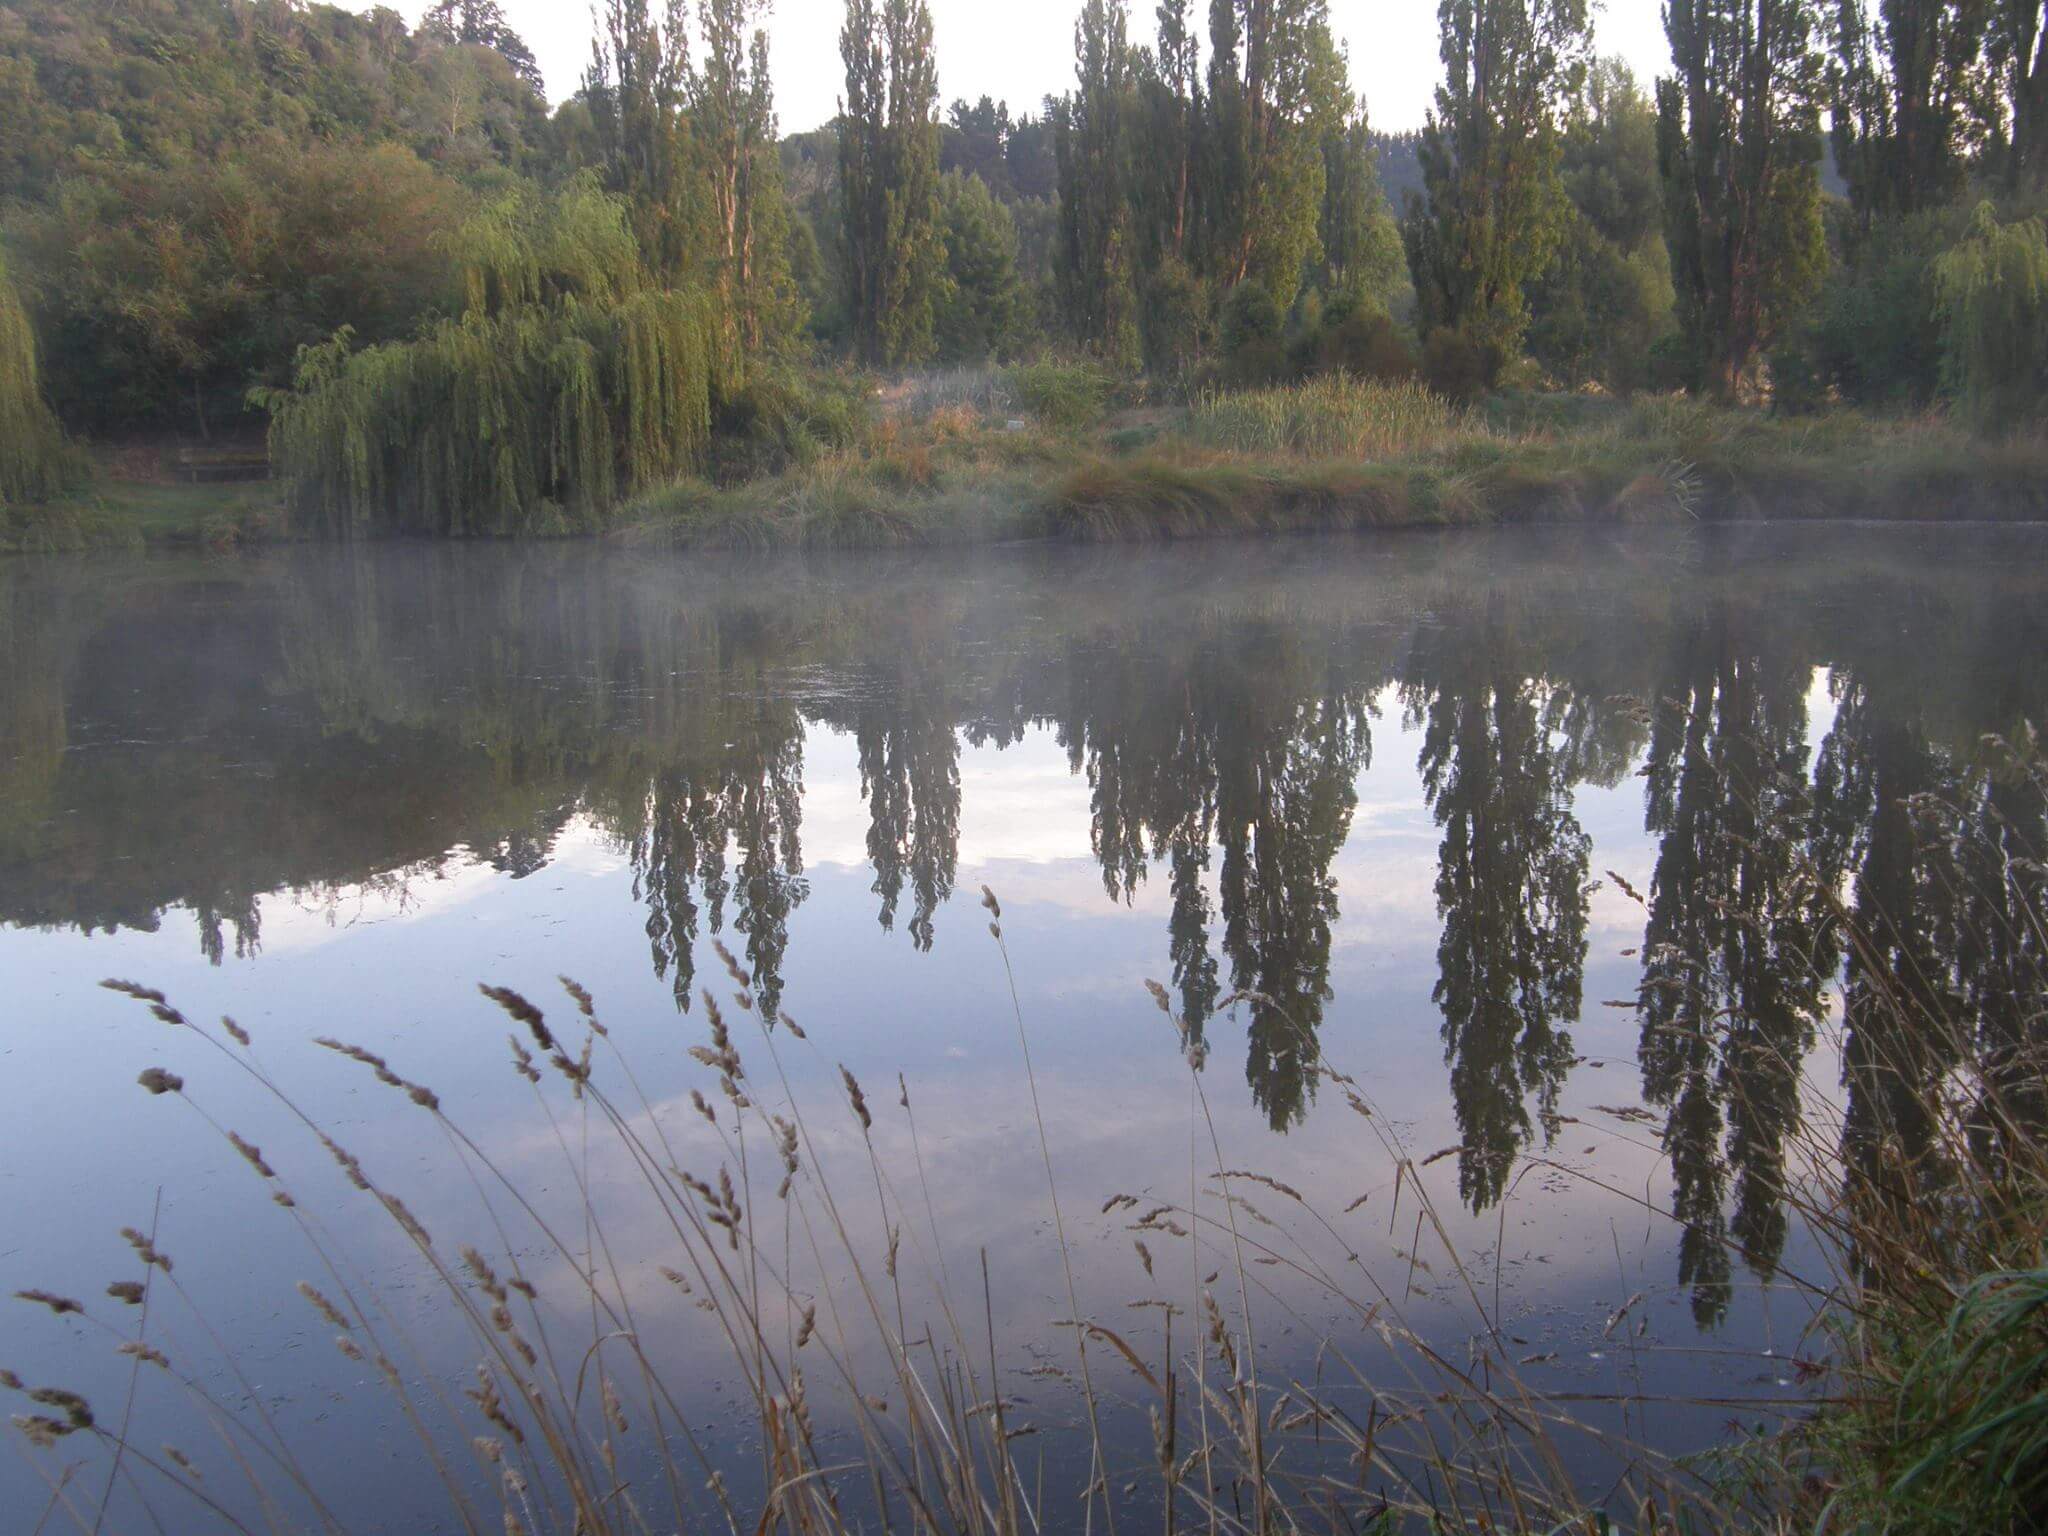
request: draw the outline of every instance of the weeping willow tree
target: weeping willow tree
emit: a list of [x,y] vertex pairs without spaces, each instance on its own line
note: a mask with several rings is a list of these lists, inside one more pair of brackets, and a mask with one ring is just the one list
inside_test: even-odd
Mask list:
[[260,397],[272,414],[271,443],[295,517],[328,534],[387,532],[472,536],[593,527],[625,496],[698,467],[708,445],[713,388],[723,369],[713,306],[701,292],[652,287],[621,202],[584,181],[554,195],[517,191],[477,212],[449,240],[461,277],[463,314],[433,324],[412,340],[358,349],[347,331],[301,353],[293,389]]
[[1944,330],[1944,374],[1967,414],[1983,429],[2005,429],[2039,412],[2048,392],[2048,237],[2039,218],[2001,225],[1990,202],[1978,206],[1968,236],[1936,261],[1934,271],[1937,302]]
[[42,393],[36,345],[31,325],[4,262],[0,257],[0,506],[42,499],[58,487],[68,462],[62,432]]

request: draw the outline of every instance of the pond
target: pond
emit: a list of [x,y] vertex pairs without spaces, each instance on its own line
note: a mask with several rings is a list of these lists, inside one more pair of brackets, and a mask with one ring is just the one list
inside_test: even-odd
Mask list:
[[[1087,1481],[1074,1309],[1155,1367],[1195,1348],[1205,1285],[1238,1333],[1258,1329],[1266,1403],[1312,1377],[1367,1403],[1392,1359],[1383,1323],[1464,1362],[1480,1336],[1599,1431],[1675,1454],[1800,1401],[1822,1258],[1783,1200],[1784,1180],[1817,1138],[1897,1130],[1876,1011],[1855,1009],[1857,966],[1907,966],[1996,1026],[2004,955],[1966,893],[1930,874],[1926,805],[1971,829],[2048,829],[2038,794],[1994,759],[2048,704],[2048,529],[1760,525],[1685,530],[1512,530],[1128,550],[1022,549],[723,563],[600,546],[310,548],[228,559],[57,558],[0,565],[0,1084],[0,1286],[78,1298],[83,1315],[6,1303],[0,1367],[82,1392],[162,1468],[167,1443],[206,1471],[207,1498],[262,1528],[242,1466],[351,1531],[463,1529],[413,1420],[422,1418],[497,1529],[495,1473],[469,1453],[477,1350],[435,1272],[471,1243],[575,1317],[578,1254],[674,1385],[659,1433],[690,1450],[679,1503],[709,1510],[711,1471],[744,1509],[765,1478],[754,1399],[717,1314],[663,1276],[681,1241],[593,1104],[543,1058],[537,1094],[505,1040],[536,1044],[477,984],[510,987],[541,1007],[572,1066],[587,1037],[561,976],[588,988],[604,1027],[590,1071],[660,1159],[713,1183],[729,1167],[798,1297],[846,1296],[852,1261],[816,1228],[841,1218],[870,1276],[900,1267],[884,1312],[946,1378],[960,1333],[1038,1434],[1030,1465]],[[1089,1356],[1118,1508],[1155,1501],[1146,1380],[1101,1332]],[[0,1461],[0,1509],[96,1508],[109,1475],[76,1438]],[[805,1106],[796,1222],[765,1120],[740,1152],[713,1042],[713,1010],[730,1026],[760,1113]],[[293,1288],[347,1284],[373,1303],[406,1395],[398,1398]],[[115,1481],[112,1529],[229,1528],[134,1462]],[[142,1275],[123,1226],[168,1252],[145,1322],[170,1361],[125,1408],[137,1316],[105,1288]],[[426,1251],[335,1165],[310,1121],[434,1235]],[[97,985],[113,976],[161,991],[226,1050]],[[435,1114],[318,1040],[358,1047],[439,1102]],[[859,1453],[843,1403],[820,1434]],[[153,1066],[185,1086],[155,1098],[135,1084]],[[808,1181],[837,1157],[836,1205]],[[266,1178],[220,1132],[260,1146]],[[863,1130],[840,1070],[865,1087]]]

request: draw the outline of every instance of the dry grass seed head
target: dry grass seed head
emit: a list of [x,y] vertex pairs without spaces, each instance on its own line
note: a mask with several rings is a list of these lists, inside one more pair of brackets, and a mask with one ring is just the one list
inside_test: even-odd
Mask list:
[[84,1310],[81,1304],[72,1299],[39,1289],[30,1289],[14,1292],[17,1299],[48,1307],[55,1315],[82,1314]]
[[154,1096],[181,1092],[184,1086],[184,1079],[161,1068],[151,1067],[143,1071],[138,1077],[137,1082]]

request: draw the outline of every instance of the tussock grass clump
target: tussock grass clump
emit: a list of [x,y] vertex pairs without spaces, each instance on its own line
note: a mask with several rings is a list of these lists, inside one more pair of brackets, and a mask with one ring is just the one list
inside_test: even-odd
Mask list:
[[1363,380],[1336,373],[1294,387],[1206,395],[1191,408],[1186,431],[1193,442],[1218,451],[1241,454],[1290,454],[1321,458],[1378,458],[1440,446],[1460,428],[1459,412],[1447,401],[1417,383]]

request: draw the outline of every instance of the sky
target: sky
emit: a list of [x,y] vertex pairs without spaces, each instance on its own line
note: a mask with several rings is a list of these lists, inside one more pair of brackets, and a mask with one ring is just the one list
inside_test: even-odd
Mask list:
[[[987,95],[1010,102],[1013,112],[1036,110],[1044,95],[1062,92],[1073,84],[1072,25],[1080,0],[932,0],[942,102]],[[1334,28],[1349,48],[1354,86],[1364,93],[1374,126],[1391,131],[1420,127],[1439,75],[1436,0],[1330,0]],[[844,0],[775,0],[770,26],[771,54],[782,130],[788,134],[818,126],[833,117],[844,82],[837,42]],[[588,6],[580,0],[500,0],[508,20],[534,50],[545,75],[551,100],[572,94],[590,57],[591,21]],[[1645,83],[1669,67],[1659,0],[1608,0],[1596,13],[1595,42],[1600,52],[1623,57]],[[1150,39],[1152,0],[1132,0],[1133,32]],[[422,0],[403,0],[399,7],[413,20],[426,7]]]

